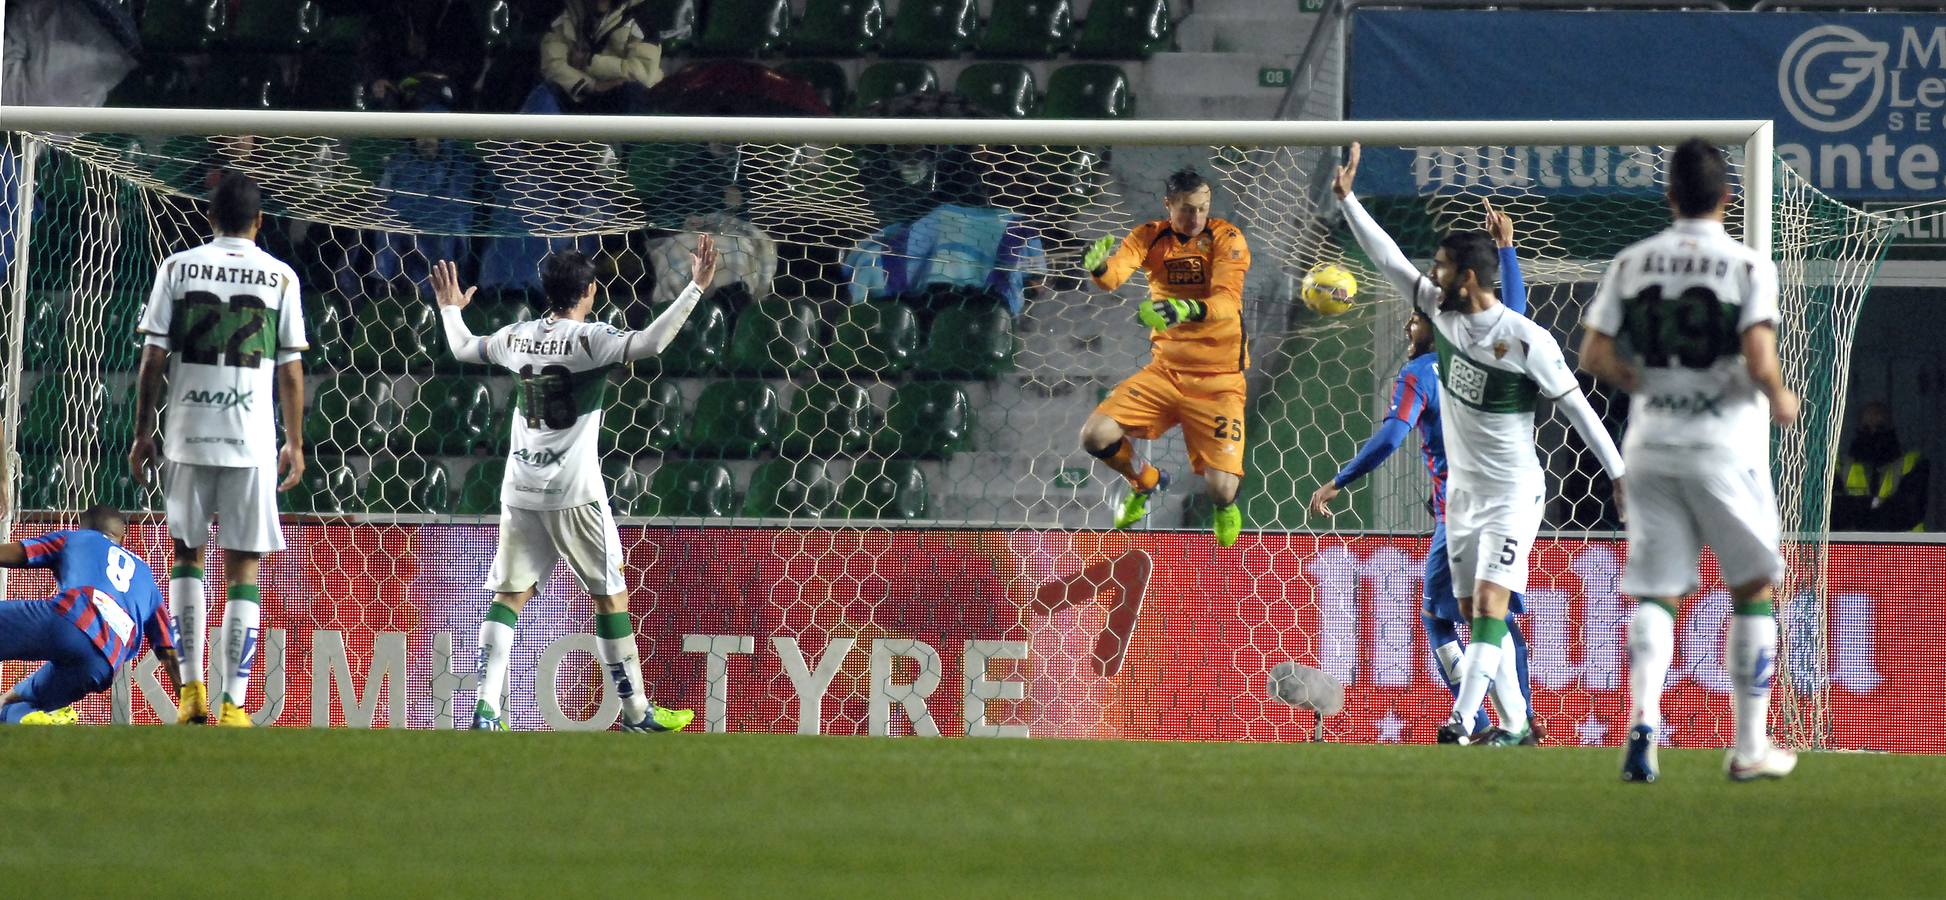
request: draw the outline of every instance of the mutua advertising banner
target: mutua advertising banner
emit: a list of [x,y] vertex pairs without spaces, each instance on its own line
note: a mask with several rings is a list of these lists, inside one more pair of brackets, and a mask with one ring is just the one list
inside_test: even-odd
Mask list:
[[[1436,11],[1372,10],[1354,16],[1347,88],[1352,119],[1774,119],[1776,153],[1825,192],[1847,199],[1937,199],[1946,189],[1946,20],[1935,14]],[[1475,176],[1555,192],[1607,192],[1646,188],[1660,160],[1635,148],[1524,148],[1484,148],[1439,162],[1433,148],[1376,153],[1360,179],[1360,190],[1374,194],[1429,193]]]
[[[699,729],[806,733],[1276,741],[1311,739],[1318,720],[1268,696],[1268,673],[1286,660],[1321,669],[1345,685],[1345,711],[1322,722],[1325,736],[1341,741],[1430,742],[1451,704],[1419,629],[1422,538],[1247,534],[1235,549],[1218,550],[1203,532],[960,531],[629,527],[623,536],[647,684],[659,703],[697,708]],[[464,727],[471,706],[475,635],[489,598],[478,586],[494,547],[494,528],[456,525],[290,525],[290,549],[265,564],[264,634],[247,705],[261,725]],[[1779,690],[1828,697],[1829,742],[1836,747],[1946,753],[1946,625],[1933,587],[1946,572],[1946,549],[1929,545],[1834,545],[1830,600],[1821,612],[1804,596],[1781,605],[1788,679]],[[1628,600],[1618,593],[1622,547],[1614,541],[1544,540],[1534,554],[1527,615],[1535,709],[1556,743],[1613,745],[1625,731]],[[609,728],[619,707],[596,665],[589,600],[561,570],[522,614],[510,688],[510,723],[517,729]],[[1706,566],[1703,591],[1684,606],[1664,713],[1674,746],[1724,746],[1731,736],[1722,648],[1729,601]],[[173,721],[173,705],[152,655],[145,654],[113,692],[83,705],[87,721]],[[13,572],[12,597],[46,596],[53,588],[44,572]],[[167,535],[141,525],[130,544],[159,565]],[[26,674],[20,663],[7,664],[6,682]]]

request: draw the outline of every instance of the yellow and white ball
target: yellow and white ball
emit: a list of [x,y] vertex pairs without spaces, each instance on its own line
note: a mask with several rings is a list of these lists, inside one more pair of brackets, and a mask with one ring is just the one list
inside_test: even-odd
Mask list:
[[1342,266],[1332,263],[1322,263],[1313,267],[1302,280],[1299,292],[1302,300],[1308,308],[1322,315],[1334,316],[1349,310],[1358,291],[1357,281],[1352,272]]

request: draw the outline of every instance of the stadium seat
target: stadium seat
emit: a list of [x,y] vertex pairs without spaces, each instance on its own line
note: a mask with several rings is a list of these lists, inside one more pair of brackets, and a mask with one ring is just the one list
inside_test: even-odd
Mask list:
[[925,517],[930,509],[926,478],[917,464],[906,460],[858,459],[840,491],[836,512],[847,517],[857,519],[915,519]]
[[449,476],[445,466],[440,462],[414,458],[395,459],[387,457],[374,459],[362,493],[363,502],[366,512],[383,514],[392,513],[444,514],[450,512]]
[[995,0],[986,27],[979,37],[976,48],[978,55],[991,58],[1052,59],[1073,44],[1072,7],[1069,0]]
[[470,455],[477,448],[489,442],[494,413],[493,400],[487,385],[477,379],[455,376],[435,376],[420,382],[415,398],[404,410],[404,428],[392,432],[391,443],[394,450],[401,452],[411,449],[422,455]]
[[319,385],[313,400],[307,407],[304,431],[307,445],[342,453],[372,453],[386,445],[389,433],[399,424],[401,416],[390,378],[347,371],[328,378]]
[[666,378],[651,379],[629,376],[612,388],[615,392],[604,413],[600,449],[603,458],[617,453],[632,456],[648,453],[665,453],[676,445],[683,431],[684,413],[681,394],[675,382]]
[[854,105],[856,109],[862,109],[892,98],[913,94],[931,94],[940,91],[939,80],[932,67],[924,63],[913,62],[884,61],[873,64],[862,72],[858,80]]
[[197,107],[215,109],[271,110],[287,108],[291,103],[282,60],[277,57],[220,53],[213,55],[198,92]]
[[27,370],[52,370],[64,366],[64,339],[67,327],[68,298],[66,294],[52,291],[36,291],[29,295],[28,300],[26,332],[22,360]]
[[777,393],[768,383],[753,379],[738,379],[715,382],[706,387],[698,399],[683,442],[686,450],[699,456],[748,458],[771,447],[778,438],[780,412]]
[[741,375],[789,375],[804,369],[813,359],[812,331],[816,321],[815,311],[808,302],[772,297],[747,308],[736,320],[729,345],[728,366],[731,372]]
[[884,27],[885,14],[882,0],[807,0],[802,17],[792,35],[790,51],[795,56],[861,57],[878,49]]
[[194,102],[194,82],[188,69],[177,56],[158,56],[143,61],[139,68],[129,74],[111,90],[106,100],[106,106],[124,108],[170,108],[191,106]]
[[70,431],[75,432],[75,441],[91,444],[100,433],[100,424],[91,418],[84,422],[83,417],[92,409],[98,415],[107,408],[105,383],[100,379],[49,371],[43,373],[26,393],[18,435],[20,453],[40,452],[60,453]]
[[695,38],[700,14],[698,0],[648,0],[637,7],[637,20],[649,38],[660,42],[665,59],[684,51]]
[[[730,334],[730,318],[722,306],[706,298],[699,302],[667,348],[659,355],[643,362],[669,376],[699,376],[718,372],[723,365]],[[659,314],[666,306],[654,310]]]
[[819,381],[805,386],[797,392],[789,418],[789,427],[779,445],[779,453],[787,457],[855,455],[866,450],[872,436],[882,424],[882,415],[873,404],[867,391],[858,384]]
[[500,499],[506,464],[506,458],[495,455],[476,462],[467,472],[462,480],[455,511],[459,515],[497,515],[500,509]]
[[1134,97],[1129,79],[1120,67],[1110,64],[1074,64],[1059,68],[1050,75],[1041,117],[1052,119],[1113,119],[1128,118],[1134,116]]
[[763,463],[753,472],[742,509],[743,515],[756,518],[821,518],[836,499],[837,487],[827,471],[827,464],[821,460],[792,460],[778,459]]
[[229,29],[228,13],[230,6],[227,0],[149,0],[143,7],[139,28],[143,51],[154,54],[189,54],[206,53],[218,47],[227,36]]
[[920,333],[916,314],[900,302],[859,304],[848,307],[836,328],[832,342],[826,353],[826,368],[843,372],[867,372],[885,378],[908,369],[918,354]]
[[611,510],[616,516],[640,516],[655,515],[656,500],[649,490],[649,479],[626,458],[608,458],[602,464],[602,473],[608,488]]
[[829,60],[795,60],[777,66],[777,72],[809,83],[823,104],[835,113],[842,114],[847,111],[846,105],[849,99],[849,90],[847,76],[842,66]]
[[925,59],[944,59],[956,57],[972,47],[978,28],[978,10],[975,0],[902,0],[885,37],[882,56]]
[[20,459],[20,492],[17,503],[20,510],[43,510],[69,508],[72,504],[67,495],[65,467],[60,457],[49,455],[23,455]]
[[322,21],[320,6],[312,0],[251,0],[237,5],[226,46],[232,50],[255,53],[291,53],[305,49],[314,44],[320,34]]
[[441,331],[432,303],[419,297],[407,296],[382,298],[355,313],[356,332],[350,357],[351,367],[366,372],[400,373],[430,369]]
[[925,351],[917,364],[917,371],[925,375],[945,377],[975,377],[989,380],[1013,368],[1015,345],[1012,317],[1004,306],[993,304],[944,308],[935,317]]
[[[291,91],[292,104],[298,109],[326,111],[368,111],[368,85],[361,76],[356,57],[351,55],[332,56],[308,56],[301,61]],[[349,143],[371,143],[354,140]]]
[[144,295],[123,292],[112,296],[102,312],[100,331],[103,343],[101,361],[106,372],[132,372],[138,368],[144,339],[137,332],[146,299]]
[[362,511],[356,474],[338,457],[316,457],[309,460],[299,484],[281,498],[279,506],[287,512],[326,515],[337,515]]
[[734,508],[734,483],[730,471],[720,463],[697,460],[678,461],[670,460],[663,463],[650,478],[650,493],[655,515],[670,517],[721,517],[731,515]]
[[914,382],[901,386],[894,394],[887,415],[886,427],[874,437],[872,453],[905,458],[949,458],[956,452],[971,448],[972,424],[971,405],[963,389],[954,382]]
[[136,512],[162,509],[161,494],[152,487],[145,488],[137,484],[127,468],[125,450],[120,454],[105,454],[97,468],[93,499],[94,503],[108,503],[125,512]]
[[346,367],[349,363],[352,342],[342,309],[339,304],[321,295],[307,295],[301,298],[306,321],[306,335],[310,349],[305,352],[303,359],[307,372]]
[[761,57],[780,51],[789,45],[792,28],[791,10],[788,0],[711,0],[703,29],[689,50],[693,56]]
[[975,63],[962,71],[955,83],[955,92],[977,107],[1002,117],[1019,119],[1034,115],[1038,109],[1039,101],[1036,84],[1031,71],[1018,63]]
[[1093,0],[1088,9],[1087,16],[1076,38],[1072,53],[1076,58],[1130,59],[1146,59],[1155,53],[1174,49],[1173,22],[1168,0]]

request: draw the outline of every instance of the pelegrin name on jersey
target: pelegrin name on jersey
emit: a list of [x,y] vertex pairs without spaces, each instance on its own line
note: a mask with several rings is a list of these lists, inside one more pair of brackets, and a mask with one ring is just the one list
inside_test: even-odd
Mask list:
[[1709,394],[1698,391],[1686,396],[1680,395],[1654,395],[1649,398],[1646,405],[1649,410],[1691,415],[1707,415],[1720,418],[1722,414],[1720,407],[1724,399],[1722,394]]
[[180,279],[197,279],[214,283],[261,286],[279,288],[283,287],[283,275],[279,273],[244,267],[227,267],[196,263],[181,263],[179,273]]
[[541,467],[551,466],[557,464],[565,458],[565,452],[553,449],[530,450],[526,449],[514,450],[511,456],[515,459],[532,466]]
[[1643,274],[1677,275],[1698,274],[1721,279],[1727,276],[1732,261],[1721,257],[1705,255],[1693,256],[1671,256],[1666,254],[1650,253],[1644,256],[1639,271]]
[[[513,352],[539,356],[564,356],[572,353],[577,340],[572,338],[553,338],[542,340],[535,340],[509,336],[509,347]],[[578,342],[586,349],[590,344],[586,336],[579,338]]]

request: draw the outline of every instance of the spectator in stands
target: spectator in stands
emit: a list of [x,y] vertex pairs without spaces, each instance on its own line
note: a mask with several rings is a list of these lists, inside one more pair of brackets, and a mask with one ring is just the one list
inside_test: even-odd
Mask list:
[[139,40],[129,6],[112,0],[14,0],[5,7],[4,71],[0,73],[0,101],[7,105],[102,106],[110,91],[136,66]]
[[647,89],[661,80],[661,47],[643,33],[636,14],[644,0],[567,0],[564,10],[541,41],[542,84],[524,109],[531,112],[630,113],[645,111]]
[[679,233],[650,242],[647,246],[656,275],[653,302],[659,305],[673,302],[690,281],[688,261],[703,234],[713,234],[720,261],[711,284],[703,286],[707,297],[724,288],[747,296],[727,304],[733,311],[748,303],[762,300],[771,294],[778,260],[775,242],[758,227],[727,213],[689,216]]
[[464,48],[481,46],[474,17],[462,0],[397,0],[365,33],[359,53],[370,107],[376,110],[406,110],[445,111],[464,101],[479,67],[478,54],[464,53]]
[[1903,450],[1894,428],[1890,406],[1882,401],[1872,401],[1861,409],[1851,443],[1838,468],[1831,509],[1831,528],[1835,531],[1865,531],[1888,532],[1924,531],[1929,495],[1929,464],[1917,450]]
[[1042,240],[1018,215],[1000,208],[941,204],[913,223],[888,225],[847,254],[844,263],[851,303],[860,303],[873,298],[918,294],[934,288],[961,289],[999,299],[1015,315],[1021,314],[1030,280],[1037,280],[1046,268]]

